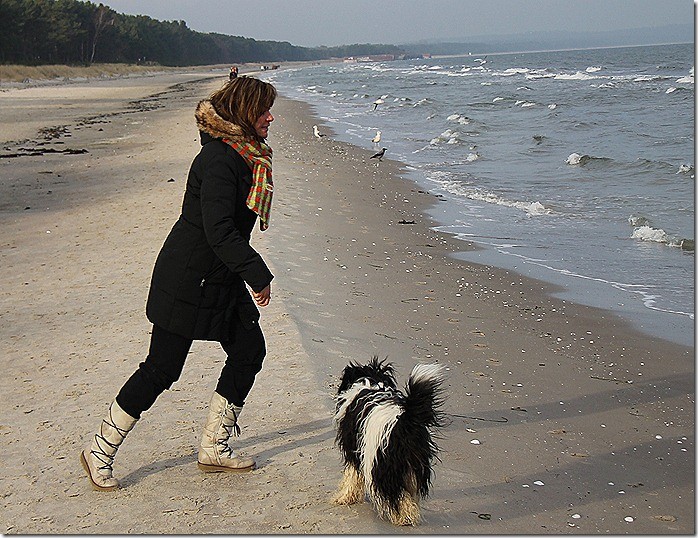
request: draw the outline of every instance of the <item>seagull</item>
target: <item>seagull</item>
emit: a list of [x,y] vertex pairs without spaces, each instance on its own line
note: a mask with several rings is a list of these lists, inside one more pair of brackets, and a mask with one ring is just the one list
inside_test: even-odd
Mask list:
[[381,150],[369,158],[372,158],[370,159],[377,158],[378,158],[379,161],[382,161],[382,159],[387,149],[388,148],[383,147]]
[[372,141],[374,144],[378,144],[380,142],[381,138],[381,132],[382,131],[378,130]]
[[374,104],[374,106],[373,110],[375,111],[377,108],[379,104],[383,104],[385,102],[383,98],[378,98],[380,99],[375,100],[373,104]]
[[319,132],[317,125],[313,125],[313,129],[314,135],[317,139],[323,139],[321,138],[325,136],[325,134]]

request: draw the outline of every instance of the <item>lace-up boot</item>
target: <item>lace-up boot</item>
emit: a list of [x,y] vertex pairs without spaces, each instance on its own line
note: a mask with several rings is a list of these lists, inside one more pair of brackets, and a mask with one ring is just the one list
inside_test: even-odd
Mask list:
[[237,455],[227,443],[234,431],[237,437],[241,431],[237,423],[242,408],[229,404],[225,398],[214,392],[210,403],[208,418],[203,433],[200,448],[198,454],[198,467],[205,472],[219,472],[224,471],[241,472],[253,470],[256,464],[254,459]]
[[82,465],[90,479],[93,489],[99,491],[110,491],[119,488],[119,482],[112,474],[113,461],[117,451],[128,433],[132,430],[137,420],[126,413],[115,400],[110,406],[107,416],[103,419],[98,433],[94,437],[89,447],[83,450],[80,457]]

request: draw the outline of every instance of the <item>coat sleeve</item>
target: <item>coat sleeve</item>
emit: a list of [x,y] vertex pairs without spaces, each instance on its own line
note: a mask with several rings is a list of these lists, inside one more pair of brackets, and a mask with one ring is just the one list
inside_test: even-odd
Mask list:
[[238,192],[244,184],[237,169],[231,160],[223,155],[215,155],[206,164],[201,179],[201,207],[204,230],[208,242],[215,253],[226,265],[230,270],[236,273],[256,292],[263,290],[272,280],[273,276],[259,253],[250,245],[248,240],[241,234],[235,223],[235,212],[239,196],[248,196],[243,192]]

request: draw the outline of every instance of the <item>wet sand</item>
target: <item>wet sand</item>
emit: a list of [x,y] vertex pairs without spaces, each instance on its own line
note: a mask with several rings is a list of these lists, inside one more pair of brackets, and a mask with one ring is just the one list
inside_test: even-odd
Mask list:
[[[369,160],[372,152],[332,140],[331,126],[320,125],[329,136],[317,141],[311,127],[319,122],[307,105],[283,98],[276,102],[269,144],[274,148],[275,197],[270,230],[252,237],[275,274],[272,304],[261,312],[269,353],[246,406],[237,447],[256,456],[260,468],[245,475],[203,474],[196,468],[196,452],[209,398],[225,356],[217,343],[195,342],[182,377],[140,421],[119,452],[114,469],[124,488],[114,493],[93,493],[77,459],[119,388],[146,354],[150,327],[143,313],[154,258],[179,212],[188,167],[199,147],[193,115],[195,103],[223,82],[225,75],[194,73],[0,90],[0,256],[4,273],[0,289],[0,355],[6,374],[0,381],[3,396],[1,491],[5,533],[292,534],[562,534],[694,534],[694,350],[640,334],[610,313],[549,297],[550,286],[495,268],[461,262],[450,256],[464,244],[434,230],[424,211],[440,200],[401,176],[400,162]],[[413,529],[396,528],[377,519],[369,504],[347,507],[328,504],[342,472],[332,425],[333,397],[340,372],[349,360],[366,360],[374,354],[394,361],[401,383],[416,362],[436,361],[447,366],[447,426],[443,428],[431,495],[423,504],[424,524]]]

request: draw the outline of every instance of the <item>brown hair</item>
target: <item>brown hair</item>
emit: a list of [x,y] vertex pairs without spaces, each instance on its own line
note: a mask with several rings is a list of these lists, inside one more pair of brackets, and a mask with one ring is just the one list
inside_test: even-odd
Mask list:
[[277,94],[276,89],[269,83],[247,76],[233,78],[220,89],[211,94],[210,100],[215,110],[223,119],[241,127],[246,134],[253,138],[258,139],[254,125],[258,118],[273,106]]

